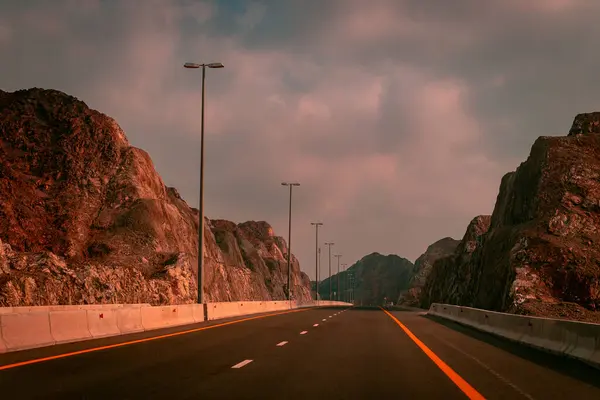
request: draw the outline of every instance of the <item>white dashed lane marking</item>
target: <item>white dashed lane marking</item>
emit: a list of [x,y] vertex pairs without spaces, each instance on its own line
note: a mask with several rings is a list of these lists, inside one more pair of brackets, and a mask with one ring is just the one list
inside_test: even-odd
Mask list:
[[238,369],[243,367],[247,365],[253,361],[254,360],[245,360],[231,367],[234,369]]
[[309,332],[307,331],[303,331],[299,333],[302,335],[306,334]]
[[321,320],[325,322],[327,320],[325,319]]
[[319,324],[314,324],[313,327],[318,327]]
[[283,341],[279,343],[275,346],[281,347],[282,346],[283,346],[288,343],[287,341]]

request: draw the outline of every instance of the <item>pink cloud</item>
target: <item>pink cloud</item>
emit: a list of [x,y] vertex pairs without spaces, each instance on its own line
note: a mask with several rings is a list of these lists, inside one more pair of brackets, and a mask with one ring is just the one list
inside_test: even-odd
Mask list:
[[11,39],[13,33],[11,28],[4,21],[0,20],[0,45],[7,44]]

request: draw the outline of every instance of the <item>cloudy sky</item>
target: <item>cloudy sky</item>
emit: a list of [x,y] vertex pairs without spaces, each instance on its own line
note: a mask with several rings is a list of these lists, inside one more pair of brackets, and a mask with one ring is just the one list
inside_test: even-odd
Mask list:
[[206,214],[212,218],[270,221],[277,233],[287,237],[288,193],[280,181],[293,180],[302,184],[294,193],[292,247],[306,272],[314,277],[315,236],[310,221],[324,221],[320,238],[337,243],[334,248],[349,265],[369,252],[395,253],[414,261],[431,243],[445,236],[460,238],[472,216],[492,213],[501,176],[524,161],[536,136],[566,134],[576,113],[600,110],[600,23],[600,2],[581,0],[325,0],[217,1],[181,0],[0,0],[0,89],[11,91],[31,87],[55,88],[80,98],[90,106],[116,118],[133,144],[149,152],[167,185],[177,187],[188,203],[197,206],[201,73],[181,68],[185,61],[224,63],[225,69],[207,71],[206,136]]

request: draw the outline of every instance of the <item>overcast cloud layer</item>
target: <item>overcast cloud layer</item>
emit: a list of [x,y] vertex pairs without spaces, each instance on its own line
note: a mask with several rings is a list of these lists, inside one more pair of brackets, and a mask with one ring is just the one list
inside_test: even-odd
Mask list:
[[472,217],[492,212],[501,177],[524,161],[536,136],[566,134],[575,113],[600,110],[600,23],[600,2],[593,0],[442,0],[436,1],[364,0],[248,1],[142,0],[0,1],[0,89],[11,91],[31,87],[55,88],[80,98],[90,106],[116,118],[133,144],[149,152],[167,185],[176,187],[190,204],[197,207],[201,72],[181,68],[185,61],[225,63],[226,69],[207,71],[206,137],[206,214],[212,218],[270,221],[277,233],[287,238],[288,193],[280,181],[291,180],[302,183],[294,192],[292,248],[307,273],[314,278],[315,236],[310,221],[323,221],[320,239],[336,242],[334,249],[348,265],[370,252],[395,253],[414,261],[431,243],[445,236],[460,238]]

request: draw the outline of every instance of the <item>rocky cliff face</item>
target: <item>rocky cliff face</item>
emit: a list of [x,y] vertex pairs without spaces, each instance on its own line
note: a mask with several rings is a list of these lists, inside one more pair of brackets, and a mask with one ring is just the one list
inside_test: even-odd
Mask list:
[[[473,287],[472,293],[450,298],[436,291],[434,298],[476,307],[536,315],[596,321],[600,321],[600,295],[600,125],[600,113],[578,114],[567,137],[540,137],[533,145],[529,158],[515,171],[504,176],[491,220],[489,231],[482,236],[481,245],[472,255],[469,268],[477,273],[463,284]],[[437,286],[436,279],[432,276],[432,286]]]
[[[148,154],[137,148],[130,146],[123,131],[113,119],[90,108],[75,98],[54,90],[30,89],[12,93],[0,92],[0,306],[103,303],[139,303],[166,304],[195,302],[196,296],[198,212],[185,203],[174,188],[165,187]],[[283,299],[287,274],[287,247],[266,222],[248,222],[237,225],[231,222],[206,220],[204,235],[205,243],[205,287],[207,300],[214,301]],[[300,272],[298,262],[292,254],[292,274],[293,292],[300,301],[311,298],[308,277]]]
[[468,301],[469,295],[478,287],[477,271],[472,262],[472,256],[481,246],[483,236],[489,229],[491,216],[476,216],[469,224],[465,234],[451,255],[434,260],[430,273],[427,277],[420,295],[420,306],[427,309],[431,303],[440,302],[451,304],[461,304]]
[[420,306],[420,298],[423,287],[433,267],[433,263],[439,259],[453,254],[460,241],[447,237],[428,246],[425,253],[420,256],[415,262],[408,290],[402,292],[399,297],[398,304],[414,307]]
[[[339,273],[339,291],[341,295],[340,300],[346,300],[350,287],[351,278],[354,282],[354,298],[357,304],[370,305],[383,305],[384,299],[395,302],[401,292],[408,288],[414,266],[411,262],[396,255],[383,255],[376,252],[366,256],[343,272]],[[319,292],[322,299],[329,299],[329,278],[321,282]],[[332,276],[332,291],[338,293],[338,273]]]

